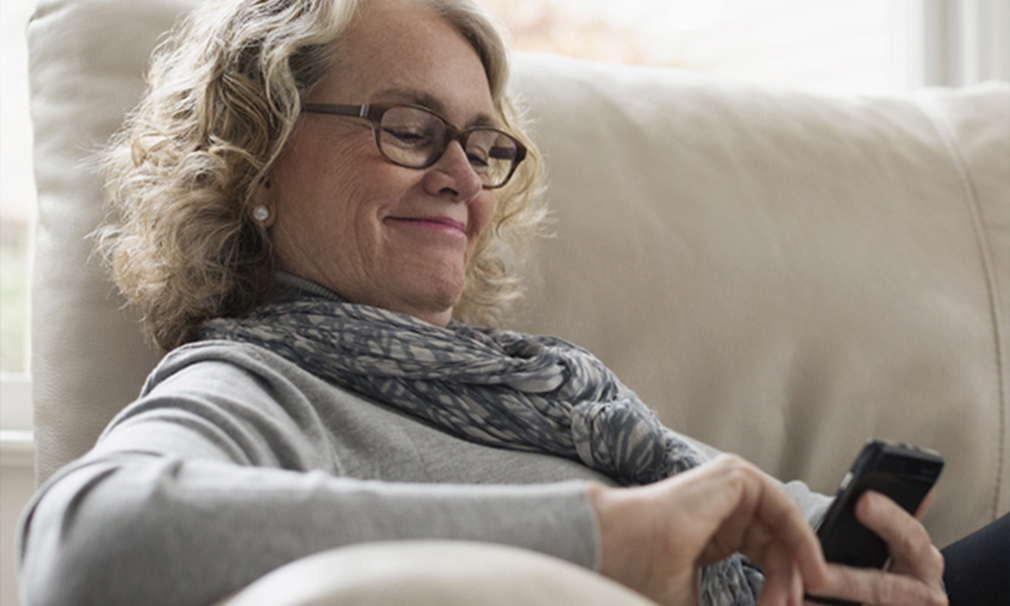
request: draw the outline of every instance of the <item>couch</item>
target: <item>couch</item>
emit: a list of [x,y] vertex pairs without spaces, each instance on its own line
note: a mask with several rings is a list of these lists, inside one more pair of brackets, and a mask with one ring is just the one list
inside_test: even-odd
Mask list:
[[[597,64],[551,55],[517,54],[512,87],[525,99],[548,166],[551,236],[541,240],[526,274],[528,293],[514,326],[522,330],[561,335],[594,351],[671,426],[723,450],[739,453],[781,479],[800,479],[831,494],[863,441],[875,436],[941,450],[948,463],[925,523],[941,546],[1009,510],[1010,445],[1010,92],[1006,82],[881,96],[838,96],[748,84],[680,70]],[[113,414],[132,399],[159,356],[145,345],[135,323],[92,254],[88,235],[103,219],[100,181],[89,159],[141,96],[146,58],[161,34],[198,0],[42,0],[28,31],[39,216],[33,283],[33,361],[38,481],[87,450]],[[370,544],[323,553],[274,572],[227,602],[229,606],[317,604],[645,604],[645,600],[584,570],[518,549],[463,543]]]

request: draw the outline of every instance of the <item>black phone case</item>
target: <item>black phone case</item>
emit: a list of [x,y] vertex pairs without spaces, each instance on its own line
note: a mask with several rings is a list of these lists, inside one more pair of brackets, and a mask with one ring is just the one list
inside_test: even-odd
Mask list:
[[[883,568],[889,556],[887,545],[880,537],[857,521],[854,509],[859,497],[868,490],[884,494],[910,513],[914,513],[938,478],[943,466],[943,459],[936,452],[907,445],[873,440],[866,444],[842,482],[838,492],[817,531],[826,559],[831,562],[858,567]],[[808,597],[812,601],[836,605],[850,605],[847,601]]]

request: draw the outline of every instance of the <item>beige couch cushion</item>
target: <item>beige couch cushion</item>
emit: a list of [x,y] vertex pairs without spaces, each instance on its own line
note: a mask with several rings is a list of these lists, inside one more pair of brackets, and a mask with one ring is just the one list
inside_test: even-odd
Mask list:
[[374,543],[329,551],[294,562],[267,575],[218,606],[384,606],[403,604],[414,606],[550,606],[567,605],[590,606],[656,606],[653,602],[611,581],[577,566],[532,552],[505,546],[451,541],[417,541],[412,542]]
[[[566,336],[598,353],[675,428],[747,457],[783,478],[806,478],[814,487],[830,492],[860,445],[869,436],[906,440],[941,449],[950,461],[929,524],[942,543],[1007,510],[1007,359],[1010,187],[1008,93],[1006,85],[925,93],[915,98],[844,98],[771,90],[674,71],[595,65],[556,57],[521,55],[516,59],[516,87],[527,96],[549,166],[555,237],[542,243],[521,328]],[[90,254],[87,237],[102,217],[99,179],[83,160],[106,139],[143,90],[140,74],[158,34],[197,0],[43,0],[29,30],[40,220],[33,292],[33,363],[40,479],[88,448],[109,418],[134,396],[157,355],[147,348]]]

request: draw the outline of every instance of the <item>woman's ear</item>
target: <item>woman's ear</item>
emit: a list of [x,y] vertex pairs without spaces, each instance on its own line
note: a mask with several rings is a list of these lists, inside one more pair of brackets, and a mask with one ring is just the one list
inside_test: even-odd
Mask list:
[[257,185],[249,207],[249,212],[253,220],[265,228],[271,227],[275,221],[276,215],[270,193],[271,186],[269,179],[264,179]]

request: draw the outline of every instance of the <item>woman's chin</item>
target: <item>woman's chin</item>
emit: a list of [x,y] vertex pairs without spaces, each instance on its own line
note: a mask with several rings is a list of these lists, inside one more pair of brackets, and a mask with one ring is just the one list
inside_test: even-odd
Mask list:
[[426,303],[420,304],[410,304],[401,306],[397,309],[393,310],[437,326],[443,327],[447,326],[452,317],[453,310],[453,306],[445,306]]
[[445,278],[432,277],[422,282],[413,284],[414,288],[406,289],[397,297],[396,311],[410,315],[436,325],[445,326],[451,318],[453,310],[460,298],[463,286],[463,279],[446,280]]

